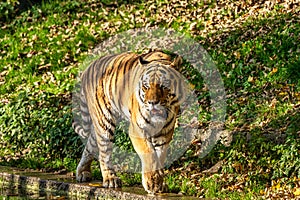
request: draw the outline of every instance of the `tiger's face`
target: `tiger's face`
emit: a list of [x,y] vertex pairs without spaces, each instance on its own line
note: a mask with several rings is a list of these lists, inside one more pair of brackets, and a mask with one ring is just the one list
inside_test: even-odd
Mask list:
[[148,119],[152,124],[163,124],[167,122],[169,117],[172,117],[174,114],[177,115],[178,99],[176,93],[176,78],[173,70],[167,65],[162,64],[154,62],[146,66],[145,70],[140,79],[139,94],[141,102],[142,111]]

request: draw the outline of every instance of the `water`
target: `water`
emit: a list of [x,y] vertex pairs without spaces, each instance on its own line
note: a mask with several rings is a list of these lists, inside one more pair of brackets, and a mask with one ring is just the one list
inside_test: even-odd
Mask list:
[[199,198],[190,197],[174,194],[163,194],[155,197],[147,195],[143,188],[135,187],[125,187],[121,189],[105,189],[101,187],[101,183],[96,182],[81,184],[76,183],[74,176],[66,174],[54,174],[35,171],[29,171],[5,167],[0,166],[0,199],[6,200],[41,199],[73,200],[86,199],[98,199],[96,200],[107,199],[113,200],[116,199],[137,199],[150,200],[154,199],[167,200],[193,200]]

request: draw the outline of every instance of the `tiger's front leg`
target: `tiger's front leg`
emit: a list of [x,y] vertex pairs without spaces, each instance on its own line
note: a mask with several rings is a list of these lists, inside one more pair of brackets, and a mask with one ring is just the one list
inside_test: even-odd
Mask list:
[[166,158],[167,148],[166,146],[162,147],[155,148],[146,138],[139,137],[134,134],[132,128],[130,128],[130,138],[135,149],[141,160],[142,166],[142,184],[144,188],[147,192],[151,194],[160,193],[165,191],[164,178],[164,171],[163,173],[164,163]]

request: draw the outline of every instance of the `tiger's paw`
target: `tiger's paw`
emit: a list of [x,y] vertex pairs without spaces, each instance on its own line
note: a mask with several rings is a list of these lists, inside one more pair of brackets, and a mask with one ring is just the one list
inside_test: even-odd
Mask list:
[[108,188],[120,188],[122,185],[121,180],[114,174],[111,175],[105,178],[103,178],[103,187]]
[[77,171],[76,176],[77,183],[78,182],[87,182],[92,180],[92,177],[91,172],[87,171],[83,171],[79,173]]
[[149,194],[153,194],[165,192],[167,190],[167,186],[163,183],[163,171],[161,170],[156,170],[158,171],[150,172],[143,173],[142,182],[144,188]]
[[103,181],[103,187],[108,188],[118,188],[122,186],[121,181],[117,175],[115,174],[114,170],[106,169],[108,170],[104,170],[102,171]]

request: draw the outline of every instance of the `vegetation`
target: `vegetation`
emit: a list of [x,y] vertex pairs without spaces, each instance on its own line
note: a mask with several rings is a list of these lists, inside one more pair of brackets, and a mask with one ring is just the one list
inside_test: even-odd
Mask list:
[[[71,127],[72,117],[71,95],[80,66],[94,47],[108,37],[133,28],[157,25],[173,29],[191,36],[205,48],[214,60],[222,76],[227,94],[227,115],[224,129],[234,138],[228,147],[219,142],[205,158],[199,158],[196,153],[200,146],[196,141],[182,158],[167,170],[168,174],[166,178],[170,191],[210,198],[248,199],[257,198],[300,198],[300,83],[299,6],[295,1],[282,0],[275,3],[271,1],[195,1],[150,0],[146,1],[111,1],[107,0],[100,2],[92,0],[70,1],[44,1],[37,3],[28,0],[30,6],[22,6],[18,0],[8,0],[0,4],[0,164],[29,168],[55,170],[64,169],[74,171],[81,155],[82,143]],[[121,176],[128,185],[140,183],[139,175],[126,175]],[[202,91],[202,85],[195,83],[195,90]],[[214,171],[210,167],[222,165]],[[202,124],[204,130],[208,122]]]

